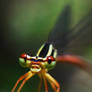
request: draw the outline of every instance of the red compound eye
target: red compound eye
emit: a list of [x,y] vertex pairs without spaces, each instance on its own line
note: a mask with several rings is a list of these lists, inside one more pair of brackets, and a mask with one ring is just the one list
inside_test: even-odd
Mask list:
[[53,56],[48,56],[47,59],[48,60],[54,61],[55,59],[54,60]]
[[53,58],[53,56],[49,56],[48,55],[47,60],[49,64],[56,59]]
[[25,53],[20,56],[22,58],[27,58],[27,54]]

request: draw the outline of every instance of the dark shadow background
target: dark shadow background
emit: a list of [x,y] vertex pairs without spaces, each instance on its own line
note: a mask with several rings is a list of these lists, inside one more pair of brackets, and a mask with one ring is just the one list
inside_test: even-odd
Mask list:
[[[45,1],[41,0],[15,0],[1,0],[0,3],[0,92],[10,92],[12,89],[15,83],[19,77],[28,71],[28,69],[25,69],[20,66],[18,62],[18,57],[19,57],[21,53],[26,52],[32,53],[34,55],[42,44],[47,40],[49,32],[52,30],[58,17],[63,10],[66,5],[70,5],[71,7],[71,20],[70,27],[74,27],[82,18],[86,16],[91,9],[92,7],[92,1],[90,0],[44,0]],[[51,71],[50,70],[51,75],[61,84],[62,87],[62,82],[64,87],[64,92],[91,92],[92,79],[91,76],[86,73],[78,68],[74,67],[76,66],[69,65],[63,64],[65,65],[57,65],[56,68]],[[37,88],[39,80],[40,79],[36,76],[35,76],[27,82],[25,86],[23,87],[22,92],[37,92]],[[89,47],[86,48],[86,52],[82,54],[86,57],[90,60],[92,60],[92,48],[90,44]],[[91,43],[92,39],[88,42]],[[52,92],[54,91],[49,91]]]

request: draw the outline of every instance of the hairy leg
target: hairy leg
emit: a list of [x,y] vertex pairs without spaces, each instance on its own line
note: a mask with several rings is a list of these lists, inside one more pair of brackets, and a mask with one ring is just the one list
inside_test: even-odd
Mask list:
[[49,81],[51,85],[54,90],[54,92],[56,92],[57,89],[56,88],[55,84],[50,81]]
[[45,87],[46,92],[48,92],[48,88],[47,81],[45,76],[43,76]]
[[42,91],[41,90],[42,84],[42,76],[40,74],[40,82],[38,88],[38,92]]
[[[56,92],[59,92],[60,90],[60,85],[59,84],[50,74],[46,73],[45,74],[45,75],[48,80],[51,84],[54,89],[55,90],[56,89],[56,90]],[[55,85],[57,88],[57,90],[55,87]]]
[[18,92],[20,92],[21,89],[27,80],[28,80],[35,74],[31,72],[30,72],[26,78],[25,78],[20,86],[17,91]]
[[12,90],[12,92],[14,92],[16,88],[20,81],[24,79],[24,78],[30,74],[30,71],[20,77],[17,81]]

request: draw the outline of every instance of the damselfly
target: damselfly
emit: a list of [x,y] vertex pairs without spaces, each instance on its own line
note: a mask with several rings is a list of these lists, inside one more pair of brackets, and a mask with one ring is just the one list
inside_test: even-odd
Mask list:
[[[40,91],[42,84],[42,80],[44,80],[45,88],[46,92],[48,92],[47,80],[51,85],[51,86],[54,90],[54,92],[60,92],[60,86],[58,82],[48,73],[48,71],[54,68],[58,62],[65,63],[73,64],[81,68],[90,73],[92,72],[91,68],[92,70],[92,64],[90,64],[84,59],[80,57],[73,54],[65,54],[64,52],[74,51],[74,48],[76,48],[77,52],[81,52],[79,50],[80,47],[81,49],[81,51],[86,49],[85,48],[89,45],[90,45],[90,41],[88,41],[88,39],[90,39],[92,32],[89,30],[92,30],[92,14],[90,14],[79,23],[74,29],[70,31],[68,24],[69,20],[68,21],[69,14],[70,12],[69,7],[66,7],[64,11],[60,16],[57,22],[55,27],[51,32],[48,38],[48,41],[41,46],[36,55],[37,56],[31,56],[25,53],[20,56],[19,61],[20,65],[24,67],[26,67],[30,69],[28,72],[19,78],[14,87],[12,90],[12,92],[14,92],[16,88],[19,83],[19,82],[23,80],[23,81],[17,91],[18,92],[20,92],[22,88],[26,81],[30,79],[32,77],[37,74],[40,78],[41,80],[38,88],[38,92],[40,92]],[[81,39],[84,35],[85,38],[87,36],[89,38],[86,38],[87,40],[81,41]],[[81,42],[79,46],[79,47],[76,45],[78,43]],[[80,25],[82,26],[78,29],[78,26]],[[80,33],[82,37],[80,37],[78,36]],[[76,30],[80,30],[76,32],[78,33],[73,33],[77,31]],[[83,48],[81,48],[81,46],[82,44]],[[67,49],[70,48],[72,49]],[[77,42],[78,41],[80,42]]]

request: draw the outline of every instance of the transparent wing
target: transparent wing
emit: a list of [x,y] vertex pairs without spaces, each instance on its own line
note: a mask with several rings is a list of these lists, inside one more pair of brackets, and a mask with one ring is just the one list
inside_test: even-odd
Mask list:
[[77,24],[75,28],[74,28],[69,32],[72,32],[72,34],[68,35],[67,39],[68,37],[70,41],[69,42],[66,47],[67,49],[66,50],[67,52],[71,52],[76,54],[84,56],[83,55],[83,53],[85,53],[87,49],[87,48],[92,47],[92,10],[90,13]]
[[53,44],[54,46],[58,51],[58,53],[61,53],[62,49],[64,49],[68,42],[67,36],[69,31],[69,27],[70,21],[71,10],[69,6],[66,6],[60,15],[57,21],[55,26],[49,35],[48,40],[48,42]]
[[58,54],[59,54],[63,53],[60,51],[64,50],[65,53],[69,53],[81,55],[83,56],[83,54],[87,49],[90,46],[92,46],[92,42],[91,44],[92,40],[92,11],[88,14],[87,15],[87,16],[82,19],[81,20],[75,27],[70,30],[70,25],[69,25],[71,22],[71,8],[68,6],[67,6],[60,15],[60,17],[58,19],[54,28],[51,32],[48,38],[48,42],[52,43],[57,50],[58,50]]

